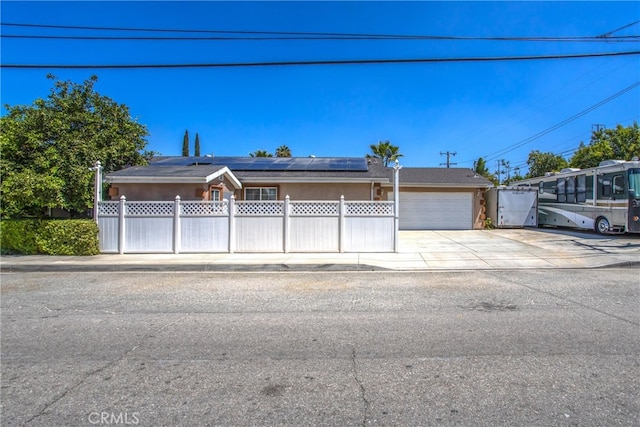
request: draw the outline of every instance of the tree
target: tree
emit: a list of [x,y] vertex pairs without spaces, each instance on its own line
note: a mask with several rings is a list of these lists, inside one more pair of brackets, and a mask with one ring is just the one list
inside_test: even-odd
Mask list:
[[249,153],[250,157],[273,157],[273,155],[265,150],[256,150],[255,152]]
[[291,150],[286,145],[282,145],[276,149],[275,154],[276,157],[292,157]]
[[55,82],[47,98],[38,98],[30,105],[5,106],[8,114],[0,118],[0,148],[1,152],[0,173],[0,196],[2,200],[0,214],[3,218],[44,217],[48,208],[63,208],[76,217],[84,215],[93,205],[94,172],[89,169],[97,161],[101,161],[105,174],[128,166],[145,164],[154,153],[145,150],[148,132],[145,126],[138,123],[130,116],[128,107],[96,92],[94,86],[98,79],[94,75],[81,84],[57,80],[55,76],[48,75]]
[[189,137],[188,130],[185,130],[185,133],[183,137],[182,156],[187,157],[189,157]]
[[403,157],[403,155],[399,153],[399,147],[393,145],[387,140],[383,141],[379,141],[378,144],[374,144],[370,145],[371,153],[366,155],[367,158],[377,158],[382,159],[385,167],[388,167],[389,162],[394,161],[400,157]]
[[640,157],[640,129],[636,121],[632,126],[626,127],[619,125],[614,129],[603,128],[592,132],[590,144],[586,145],[582,142],[572,157],[570,163],[571,167],[580,168],[588,168],[597,166],[601,161],[613,159],[626,160],[630,160],[634,157]]
[[481,157],[474,163],[474,172],[492,181],[494,185],[498,185],[498,181],[495,175],[490,172],[486,165],[486,161]]
[[201,156],[200,155],[200,144],[199,135],[200,134],[196,133],[195,140],[195,150],[194,155],[197,157]]
[[530,178],[542,176],[547,172],[558,171],[569,166],[568,162],[561,156],[551,153],[552,152],[543,153],[537,150],[535,150],[529,153],[527,163],[529,166],[529,171],[526,177]]

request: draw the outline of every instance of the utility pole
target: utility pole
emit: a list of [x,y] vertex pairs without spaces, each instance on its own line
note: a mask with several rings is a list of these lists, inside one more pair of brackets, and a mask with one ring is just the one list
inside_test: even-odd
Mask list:
[[[450,160],[450,156],[454,156],[458,153],[454,152],[451,152],[447,151],[445,153],[441,152],[440,153],[441,157],[442,155],[446,155],[447,156],[446,167],[450,169],[450,165],[457,165],[457,163],[451,163]],[[440,165],[445,165],[445,163],[440,163]]]

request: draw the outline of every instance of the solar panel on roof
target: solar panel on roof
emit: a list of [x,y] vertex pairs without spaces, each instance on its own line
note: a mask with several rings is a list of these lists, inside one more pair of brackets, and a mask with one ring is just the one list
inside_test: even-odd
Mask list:
[[199,166],[209,165],[212,166],[227,166],[230,170],[245,171],[361,171],[366,172],[368,169],[366,158],[327,158],[321,157],[317,158],[313,157],[281,158],[246,157],[223,157],[169,157],[152,162],[149,166],[166,166],[183,167],[200,165]]

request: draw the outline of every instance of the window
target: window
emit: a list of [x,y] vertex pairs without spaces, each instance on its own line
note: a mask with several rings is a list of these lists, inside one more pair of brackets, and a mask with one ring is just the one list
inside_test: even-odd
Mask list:
[[575,177],[567,177],[566,180],[566,203],[575,203],[576,199],[576,182]]
[[624,176],[622,175],[615,175],[613,178],[613,195],[615,196],[624,194]]
[[640,168],[633,168],[628,170],[629,176],[629,190],[630,196],[636,198],[640,197]]
[[602,194],[604,198],[619,196],[624,194],[624,175],[616,175],[609,179],[603,179],[602,184]]
[[611,180],[609,179],[606,179],[602,180],[602,196],[606,198],[607,197],[611,197]]
[[557,181],[557,201],[560,203],[565,203],[567,200],[566,192],[565,187],[565,179],[560,177]]
[[245,200],[252,200],[256,201],[265,200],[277,200],[277,187],[249,187],[245,189]]
[[210,191],[210,200],[213,201],[220,201],[220,189],[216,188],[212,188]]
[[577,196],[576,200],[578,203],[582,203],[586,202],[587,187],[586,182],[586,175],[581,175],[577,176],[577,192],[576,196]]

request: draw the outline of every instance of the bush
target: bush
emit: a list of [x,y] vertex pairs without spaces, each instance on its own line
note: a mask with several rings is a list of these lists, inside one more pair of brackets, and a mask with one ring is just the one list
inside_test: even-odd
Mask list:
[[1,238],[2,253],[42,254],[55,255],[95,255],[99,253],[98,232],[97,224],[90,220],[3,220],[0,224]]
[[38,253],[38,249],[36,241],[36,237],[37,231],[40,227],[41,220],[2,220],[0,223],[0,246],[2,254],[20,253],[25,254],[34,254]]

